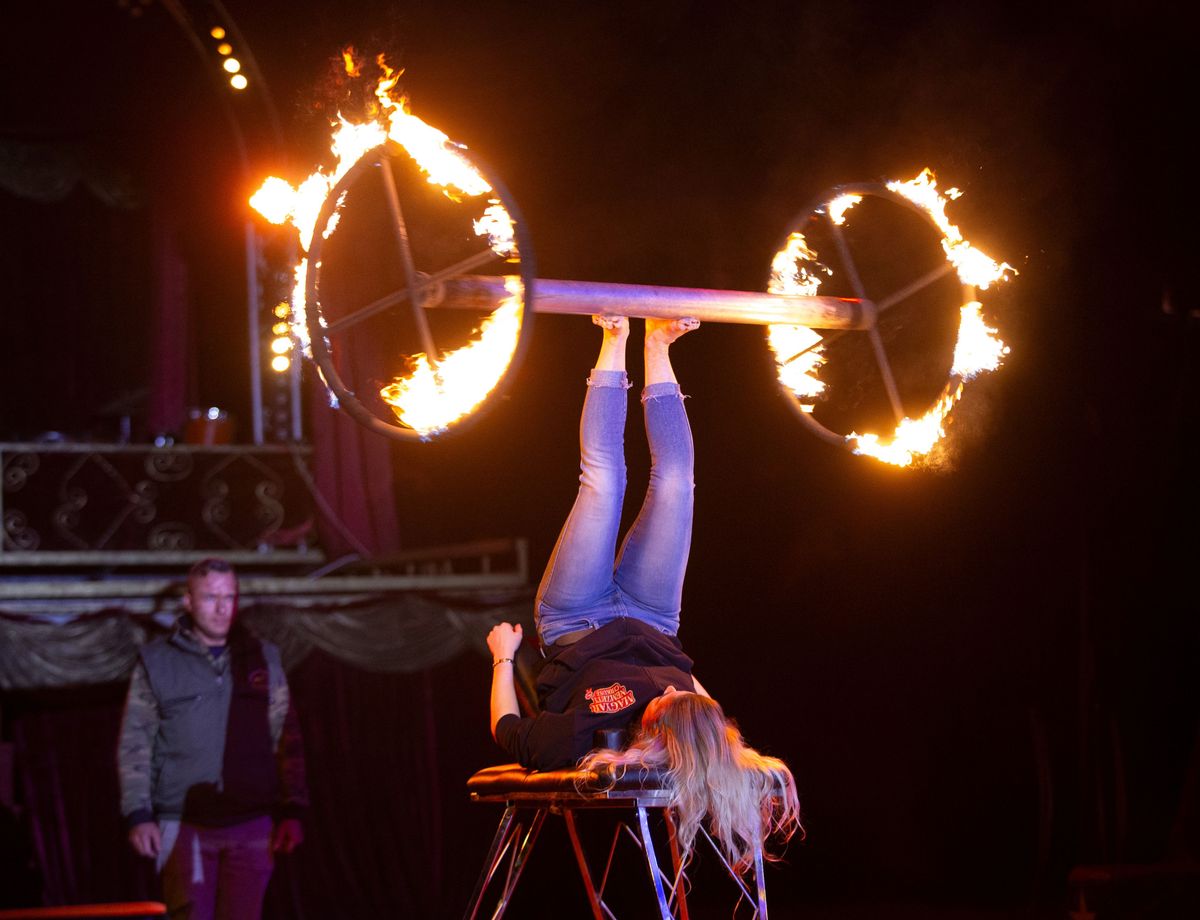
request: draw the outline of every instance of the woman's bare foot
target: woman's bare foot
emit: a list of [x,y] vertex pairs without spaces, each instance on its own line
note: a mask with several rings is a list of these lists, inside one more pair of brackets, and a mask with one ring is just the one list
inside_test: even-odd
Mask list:
[[645,321],[646,328],[645,333],[646,345],[652,344],[668,346],[685,334],[699,327],[700,321],[693,317],[685,317],[674,319],[667,319],[648,317]]
[[599,370],[625,371],[626,367],[625,353],[629,329],[629,321],[627,317],[614,315],[593,315],[592,322],[602,328],[604,334],[599,354],[595,366]]
[[593,315],[592,320],[595,325],[599,326],[608,332],[618,333],[627,335],[629,330],[629,322],[628,317],[619,315],[607,314],[601,315]]
[[669,353],[670,345],[686,333],[695,329],[700,325],[699,321],[692,317],[674,319],[647,318],[644,345],[645,385],[667,382],[677,383]]

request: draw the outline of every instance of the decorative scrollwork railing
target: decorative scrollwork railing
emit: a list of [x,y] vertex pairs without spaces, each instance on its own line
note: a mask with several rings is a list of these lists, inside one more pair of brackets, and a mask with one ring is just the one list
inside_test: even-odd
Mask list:
[[306,487],[307,448],[282,446],[169,446],[56,443],[0,443],[0,566],[99,565],[176,565],[208,555],[221,555],[233,561],[264,563],[321,563],[323,556],[315,544],[313,503]]

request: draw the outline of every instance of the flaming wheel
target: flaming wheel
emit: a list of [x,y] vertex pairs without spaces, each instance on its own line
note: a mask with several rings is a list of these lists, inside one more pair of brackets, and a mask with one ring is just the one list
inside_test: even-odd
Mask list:
[[930,210],[889,185],[864,183],[836,187],[824,193],[794,221],[774,260],[770,286],[771,293],[818,294],[860,299],[869,310],[865,329],[822,332],[804,327],[774,326],[767,328],[781,387],[801,422],[822,440],[863,453],[868,431],[899,431],[955,394],[962,381],[955,369],[956,342],[960,339],[963,306],[976,301],[976,286],[962,282],[943,245],[945,229]]
[[[526,351],[531,334],[534,275],[528,232],[513,202],[501,185],[465,158],[457,147],[449,148],[480,185],[467,191],[431,179],[401,146],[390,141],[365,153],[330,190],[318,215],[307,255],[304,322],[312,357],[333,400],[355,420],[376,433],[401,441],[424,441],[443,432],[460,429],[506,388]],[[467,274],[502,270],[511,296],[488,317],[430,310],[442,282]],[[454,356],[481,345],[490,336],[488,369],[453,390]],[[380,361],[394,365],[396,354],[411,355],[411,374],[384,386]],[[388,353],[365,371],[356,363],[351,338]],[[485,196],[488,205],[480,216],[477,199]]]

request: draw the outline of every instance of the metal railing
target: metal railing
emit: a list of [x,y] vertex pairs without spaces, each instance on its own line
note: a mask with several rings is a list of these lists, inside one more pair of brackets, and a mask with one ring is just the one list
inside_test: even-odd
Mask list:
[[180,445],[167,446],[82,443],[0,443],[0,567],[135,566],[178,566],[217,554],[235,563],[319,565],[325,557],[316,545],[315,517],[303,467],[311,451],[302,446]]

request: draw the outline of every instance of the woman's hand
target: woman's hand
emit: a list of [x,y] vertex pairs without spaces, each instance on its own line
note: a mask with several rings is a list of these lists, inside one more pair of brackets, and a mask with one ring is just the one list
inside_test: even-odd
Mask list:
[[523,637],[521,624],[498,623],[492,628],[487,637],[487,644],[493,656],[493,673],[490,697],[490,724],[493,737],[496,737],[496,725],[506,715],[519,715],[519,707],[516,695],[513,676],[513,659]]
[[503,622],[495,625],[487,636],[487,643],[494,660],[505,658],[513,658],[523,639],[522,625]]

